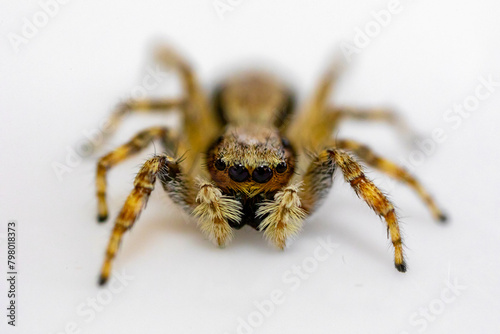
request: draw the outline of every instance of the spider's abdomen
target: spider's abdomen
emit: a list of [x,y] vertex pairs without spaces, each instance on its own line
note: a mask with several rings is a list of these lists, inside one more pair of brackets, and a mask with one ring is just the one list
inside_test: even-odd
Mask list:
[[288,116],[293,111],[294,103],[293,96],[289,88],[272,76],[266,73],[260,72],[247,72],[230,78],[223,82],[214,93],[214,107],[224,124],[230,124],[238,126],[250,124],[258,124],[262,125],[280,127]]

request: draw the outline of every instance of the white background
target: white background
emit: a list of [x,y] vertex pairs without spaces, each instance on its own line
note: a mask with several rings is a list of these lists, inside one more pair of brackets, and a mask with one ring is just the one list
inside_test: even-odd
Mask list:
[[[294,83],[302,102],[312,91],[316,81],[342,42],[352,43],[356,32],[374,20],[370,13],[387,8],[388,1],[242,1],[220,19],[211,1],[73,1],[61,6],[48,23],[16,49],[8,39],[42,10],[38,2],[3,0],[0,6],[0,137],[1,152],[0,175],[0,266],[5,273],[7,220],[18,221],[18,327],[6,326],[6,280],[0,279],[0,333],[237,333],[242,321],[260,325],[239,333],[497,333],[500,327],[500,289],[499,164],[500,86],[458,123],[444,120],[447,110],[472,99],[482,77],[500,81],[500,26],[497,1],[401,1],[399,10],[350,64],[332,99],[342,104],[395,107],[425,141],[437,127],[447,136],[415,168],[415,172],[452,219],[447,226],[436,224],[411,190],[372,170],[368,174],[397,204],[404,234],[409,271],[403,275],[393,268],[393,252],[382,223],[339,177],[324,207],[308,221],[300,236],[284,253],[273,249],[258,232],[248,228],[237,231],[233,243],[220,250],[204,238],[194,222],[179,212],[159,188],[133,230],[125,237],[113,270],[134,277],[123,286],[115,280],[115,292],[97,287],[97,277],[110,229],[141,163],[154,153],[154,146],[111,171],[109,178],[110,221],[103,225],[95,223],[94,171],[97,158],[131,137],[135,132],[151,124],[176,122],[175,117],[132,116],[98,152],[78,163],[59,179],[53,168],[56,163],[66,164],[69,148],[75,148],[109,113],[114,105],[132,93],[154,65],[151,61],[151,47],[161,39],[179,48],[192,63],[204,85],[210,87],[232,67],[253,62],[278,68]],[[400,164],[419,148],[406,145],[400,135],[389,126],[350,122],[343,125],[337,135],[359,139]],[[290,282],[292,266],[312,265],[319,238],[329,238],[339,246],[304,279],[298,288]],[[274,289],[284,292],[283,300],[269,315],[262,315],[254,304],[269,299]],[[152,95],[173,95],[179,90],[174,77],[168,77]],[[458,291],[449,290],[449,283],[460,286]],[[96,298],[98,312],[89,305]]]

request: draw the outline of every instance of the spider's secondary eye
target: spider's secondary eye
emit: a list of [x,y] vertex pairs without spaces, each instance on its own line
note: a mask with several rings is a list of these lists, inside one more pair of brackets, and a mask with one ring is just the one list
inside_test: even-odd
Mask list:
[[221,160],[223,159],[220,159],[216,160],[214,165],[215,165],[216,168],[220,171],[221,171],[225,170],[226,166],[226,164]]
[[228,172],[231,179],[237,182],[242,182],[247,180],[248,179],[250,175],[247,169],[242,165],[238,164],[231,167],[230,167]]
[[278,173],[282,173],[286,171],[287,170],[287,166],[286,162],[282,162],[280,163],[276,166],[276,170]]
[[282,140],[282,144],[285,148],[286,146],[286,148],[291,146],[290,141],[286,138],[283,137]]
[[259,166],[253,171],[252,176],[253,180],[259,183],[265,183],[269,181],[272,178],[273,174],[272,170],[269,167],[265,166]]

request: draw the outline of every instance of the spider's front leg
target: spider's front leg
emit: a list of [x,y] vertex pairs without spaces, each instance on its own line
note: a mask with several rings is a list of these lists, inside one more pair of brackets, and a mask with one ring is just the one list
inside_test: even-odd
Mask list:
[[223,246],[232,239],[233,233],[228,221],[239,222],[242,216],[242,206],[240,202],[222,194],[221,190],[211,183],[203,180],[199,180],[198,185],[199,190],[196,199],[196,206],[192,213],[198,218],[197,223],[201,230],[208,238],[219,246]]
[[275,194],[274,201],[264,202],[259,208],[255,214],[259,217],[264,217],[259,226],[259,230],[264,231],[264,236],[272,243],[280,249],[285,249],[287,239],[297,234],[300,230],[302,226],[302,222],[306,216],[306,212],[302,207],[301,201],[299,194],[300,184],[296,184],[284,188]]
[[146,205],[150,195],[153,190],[157,178],[160,180],[164,188],[175,203],[187,208],[191,207],[193,203],[193,196],[191,191],[190,182],[181,172],[179,162],[166,155],[157,155],[145,162],[143,166],[137,175],[134,182],[134,188],[126,200],[116,220],[107,248],[104,262],[102,268],[99,283],[101,285],[105,284],[110,275],[112,262],[120,245],[123,234],[132,227],[139,217]]
[[365,175],[361,166],[356,162],[354,158],[345,151],[340,149],[327,149],[316,155],[309,167],[304,176],[303,204],[305,209],[310,212],[315,209],[328,192],[332,184],[332,176],[337,166],[342,172],[345,181],[349,183],[358,196],[362,198],[375,213],[380,216],[386,221],[388,232],[395,250],[395,266],[398,271],[402,272],[406,272],[406,264],[404,260],[402,242],[397,216],[393,205],[386,197]]

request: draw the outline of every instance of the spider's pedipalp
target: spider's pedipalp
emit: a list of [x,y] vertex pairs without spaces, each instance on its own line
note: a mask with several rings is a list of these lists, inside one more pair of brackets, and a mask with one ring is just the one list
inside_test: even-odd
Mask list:
[[229,197],[222,194],[221,190],[209,182],[199,180],[199,190],[195,200],[197,204],[192,213],[198,218],[197,222],[201,230],[208,238],[219,246],[223,246],[232,239],[233,232],[229,222],[237,223],[241,220],[242,214],[242,207],[241,203]]
[[256,212],[256,216],[264,218],[259,226],[259,230],[264,231],[264,236],[273,244],[280,249],[284,249],[289,238],[294,236],[299,232],[302,227],[302,222],[306,216],[306,212],[302,207],[298,192],[301,185],[291,185],[276,193],[273,201],[267,201],[262,203]]

